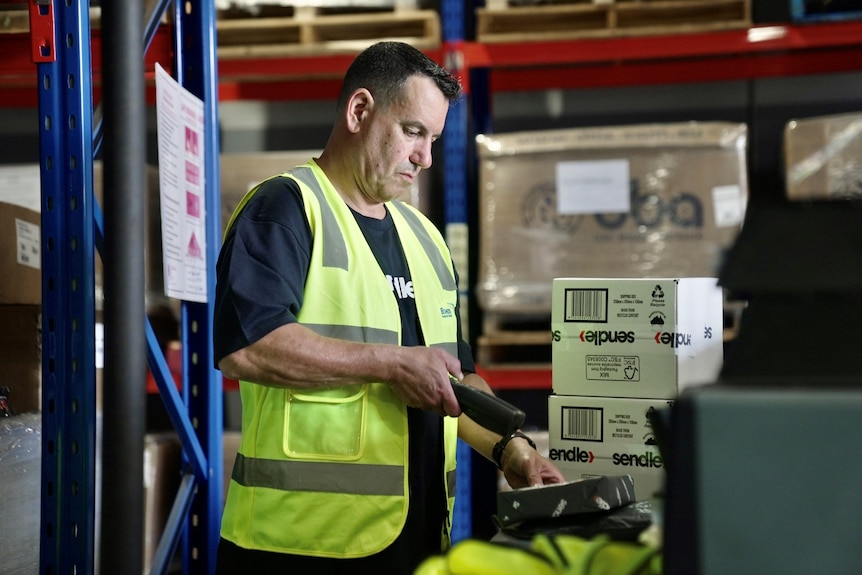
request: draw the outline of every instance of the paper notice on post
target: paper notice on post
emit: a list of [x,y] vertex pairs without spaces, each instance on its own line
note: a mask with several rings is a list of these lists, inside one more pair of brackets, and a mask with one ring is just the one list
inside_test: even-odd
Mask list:
[[160,65],[156,64],[156,97],[162,236],[165,294],[176,299],[203,303],[207,301],[207,269],[205,236],[206,216],[204,171],[203,102],[178,84]]

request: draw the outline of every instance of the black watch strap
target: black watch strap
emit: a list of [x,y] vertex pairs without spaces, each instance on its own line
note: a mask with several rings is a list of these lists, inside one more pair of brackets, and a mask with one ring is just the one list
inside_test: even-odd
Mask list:
[[502,463],[501,463],[503,452],[510,441],[515,438],[524,438],[532,448],[536,450],[536,445],[532,439],[520,431],[516,430],[507,436],[505,436],[498,442],[494,446],[492,452],[492,458],[498,468],[502,470]]

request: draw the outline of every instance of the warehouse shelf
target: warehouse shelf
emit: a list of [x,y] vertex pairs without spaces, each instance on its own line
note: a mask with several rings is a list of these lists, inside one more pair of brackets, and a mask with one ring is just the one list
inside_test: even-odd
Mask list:
[[[461,74],[467,92],[480,101],[497,92],[702,82],[862,71],[862,21],[759,25],[746,29],[665,35],[486,44],[465,40],[463,2],[447,0],[442,3],[443,47],[427,53]],[[284,101],[335,97],[352,53],[302,56],[236,58],[219,60],[214,74],[219,101],[244,100]],[[210,570],[217,530],[215,507],[221,487],[219,482],[208,486],[201,476],[205,452],[210,469],[218,461],[215,428],[200,430],[202,439],[189,457],[196,476],[184,491],[189,498],[176,503],[186,514],[191,509],[199,521],[185,535],[200,554],[194,558]],[[0,107],[36,107],[39,103],[37,67],[31,59],[32,40],[28,34],[0,34]],[[459,105],[449,117],[442,161],[446,166],[446,226],[467,223],[469,121],[467,108]],[[208,307],[192,306],[184,311],[184,324],[196,324],[200,329],[186,348],[185,373],[172,372],[162,358],[153,358],[159,389],[185,393],[212,375],[208,353]],[[496,389],[551,389],[550,365],[496,368],[478,366],[479,373]],[[166,24],[157,29],[144,59],[149,101],[154,102],[153,78],[156,61],[170,70],[177,56],[175,30]],[[72,413],[72,404],[57,403],[56,423],[51,416],[45,420],[45,435],[71,431],[84,442],[91,432],[90,411]],[[71,497],[42,512],[79,525],[82,533],[92,527],[92,491],[84,492],[85,499]],[[52,565],[65,573],[70,565],[90,566],[93,557],[85,558],[90,541],[83,537],[58,543]],[[101,98],[101,30],[93,29],[89,41],[93,60],[79,69],[92,80],[92,100],[70,104],[84,109]],[[90,244],[75,254],[66,253],[71,242],[64,239],[50,266],[62,286],[68,280],[70,265],[88,271],[79,253],[92,251]],[[45,470],[63,474],[51,488],[64,495],[75,485],[86,483],[77,476],[88,471],[78,462]],[[61,302],[51,313],[59,327],[67,325],[68,315],[82,306],[80,299]],[[220,405],[212,398],[194,398],[197,421],[208,421],[207,412]],[[470,109],[477,126],[490,125],[489,103],[481,101]],[[56,371],[71,373],[71,357],[59,356]],[[64,157],[68,145],[88,145],[87,131],[78,142],[58,146],[57,157]],[[63,231],[70,222],[46,220],[42,225]],[[80,444],[81,454],[93,458],[93,445]],[[478,80],[471,71],[488,71],[487,80]],[[90,379],[92,366],[87,366],[77,377]],[[72,223],[85,231],[90,223],[83,219]],[[62,333],[64,337],[77,339],[80,335]],[[79,117],[90,121],[89,111]],[[87,303],[84,315],[93,314]],[[203,361],[192,365],[191,356]],[[210,71],[201,76],[208,81]]]
[[[745,29],[662,35],[486,44],[456,39],[446,40],[440,49],[425,51],[432,57],[461,71],[469,91],[468,70],[490,69],[490,91],[533,90],[693,82],[845,72],[862,70],[862,20],[800,24],[758,25]],[[232,58],[218,60],[219,100],[261,100],[278,101],[334,97],[352,53],[296,56]],[[30,40],[26,34],[0,34],[0,53],[6,54],[0,63],[0,106],[35,106],[35,71],[29,56]],[[173,46],[169,26],[162,25],[147,53],[147,72],[152,79],[154,62],[172,62]],[[92,39],[94,48],[93,71],[96,90],[102,66],[96,49],[100,44],[100,31],[94,29]]]
[[[127,103],[132,109],[144,83],[136,74],[118,72],[137,69],[138,57],[146,61],[141,70],[151,79],[157,60],[168,70],[183,70],[178,82],[203,101],[203,144],[207,203],[218,203],[217,100],[214,80],[212,6],[204,2],[174,3],[176,29],[158,27],[158,18],[170,2],[158,0],[144,27],[144,46],[151,48],[144,59],[140,45],[118,46],[119,38],[133,39],[141,17],[117,7],[111,18],[113,35],[91,30],[87,3],[30,2],[29,15],[34,34],[0,34],[0,105],[20,104],[38,108],[42,207],[42,428],[40,572],[93,573],[97,564],[97,460],[102,460],[102,509],[131,504],[122,514],[102,514],[101,569],[116,572],[137,567],[143,505],[138,508],[142,475],[144,402],[136,392],[149,364],[184,450],[184,475],[152,563],[152,573],[165,573],[176,550],[181,549],[186,570],[213,571],[222,499],[221,479],[222,443],[221,381],[212,366],[210,320],[213,303],[181,302],[182,370],[179,387],[175,385],[154,333],[144,315],[143,282],[132,281],[143,269],[141,244],[133,226],[124,225],[141,211],[134,164],[143,161],[135,135],[144,134],[141,115],[119,111]],[[93,193],[93,160],[102,145],[102,51],[110,43],[112,91],[105,85],[105,117],[117,111],[108,130],[113,138],[123,127],[130,130],[110,140],[105,152],[105,179],[116,183],[126,175],[104,217]],[[106,301],[103,312],[106,333],[117,328],[105,346],[103,406],[97,408],[94,251],[103,254]],[[219,225],[216,217],[206,221],[206,256],[210,270],[214,267]],[[214,293],[214,272],[207,279],[207,294]],[[105,433],[96,432],[101,420]]]
[[841,72],[862,70],[862,20],[816,24],[796,25],[784,24],[755,26],[748,29],[635,37],[584,39],[548,42],[493,44],[464,43],[462,49],[466,68],[487,68],[491,70],[490,87],[491,91],[536,90],[555,88],[581,88],[713,81]]

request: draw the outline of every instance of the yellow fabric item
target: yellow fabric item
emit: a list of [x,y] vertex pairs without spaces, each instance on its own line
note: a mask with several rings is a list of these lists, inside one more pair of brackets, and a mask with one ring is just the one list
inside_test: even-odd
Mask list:
[[635,543],[613,541],[605,536],[598,536],[589,540],[573,536],[560,535],[553,537],[539,535],[532,540],[532,549],[550,560],[560,572],[569,575],[661,575],[661,567],[660,556],[655,549]]
[[413,575],[662,575],[661,555],[658,550],[638,544],[612,541],[608,537],[600,536],[589,540],[573,536],[558,535],[553,537],[540,535],[531,540],[530,548],[469,539],[458,543],[444,556],[431,557],[421,564]]
[[[408,431],[406,407],[383,382],[321,390],[280,389],[241,380],[242,438],[228,493],[222,524],[222,536],[245,548],[324,557],[354,558],[378,553],[397,538],[406,520],[408,504]],[[321,335],[362,342],[400,344],[400,314],[391,288],[352,213],[315,162],[311,162],[286,175],[299,183],[313,237],[311,262],[298,321]],[[411,207],[388,203],[412,276],[417,309],[427,345],[439,345],[457,354],[457,329],[454,307],[457,296],[451,258],[442,237],[430,221]],[[457,439],[457,418],[444,419],[445,468],[440,480],[446,484],[450,518],[454,507],[454,490],[448,480],[454,478]],[[448,545],[448,524],[441,536],[444,550]],[[240,204],[239,211],[252,196],[251,192]]]

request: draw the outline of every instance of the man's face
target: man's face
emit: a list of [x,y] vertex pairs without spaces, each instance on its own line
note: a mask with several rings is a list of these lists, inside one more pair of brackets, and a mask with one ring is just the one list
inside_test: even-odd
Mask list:
[[421,169],[428,169],[432,163],[431,145],[442,133],[450,102],[429,78],[422,76],[414,76],[405,83],[401,99],[385,107],[376,104],[362,128],[363,143],[358,186],[370,201],[387,201],[400,196],[411,189]]

